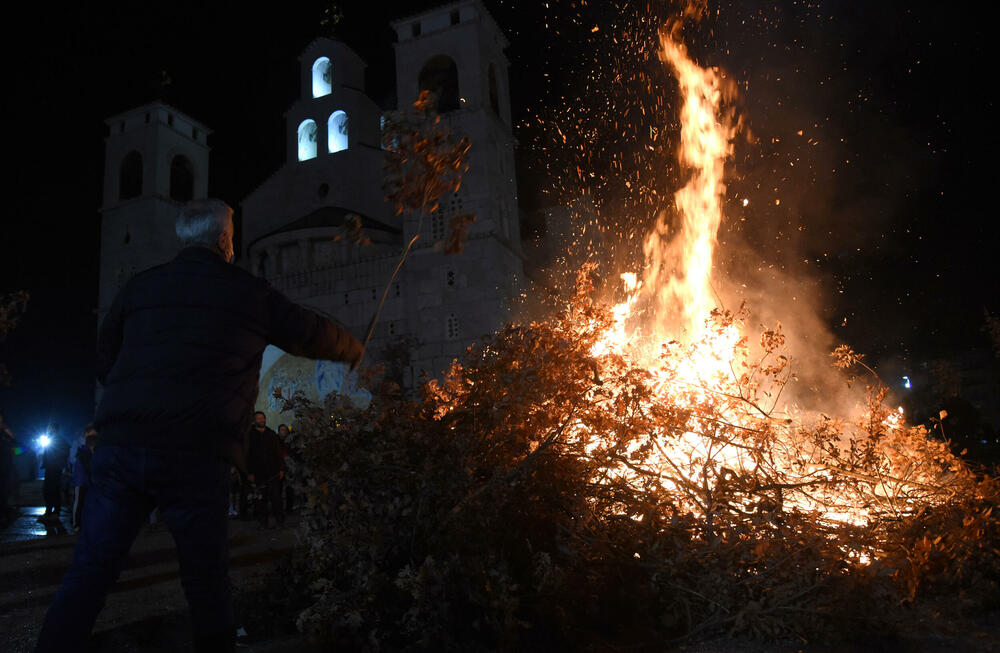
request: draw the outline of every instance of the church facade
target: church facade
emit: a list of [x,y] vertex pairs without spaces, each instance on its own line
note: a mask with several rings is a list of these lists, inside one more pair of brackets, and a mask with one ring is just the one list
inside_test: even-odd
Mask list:
[[[239,262],[295,300],[340,322],[362,340],[407,241],[420,235],[388,292],[366,356],[377,360],[393,354],[406,386],[439,373],[468,346],[504,323],[523,283],[523,254],[520,241],[505,36],[479,0],[463,0],[394,21],[398,107],[410,107],[422,90],[434,91],[442,121],[455,136],[470,139],[469,166],[458,192],[442,196],[439,211],[433,215],[397,214],[384,197],[383,109],[365,94],[365,63],[344,43],[320,37],[300,55],[300,98],[286,111],[286,162],[242,201],[242,255]],[[103,209],[100,311],[102,316],[123,280],[137,270],[168,260],[177,248],[171,225],[180,201],[207,195],[207,128],[169,106],[158,103],[109,119],[105,205]],[[315,386],[308,396],[343,389],[344,371],[331,364],[310,366],[269,350],[262,371],[262,397],[277,385],[287,384],[290,376],[312,376]],[[447,255],[433,244],[443,238],[451,216],[469,213],[475,217],[462,253]],[[348,221],[360,219],[368,244],[338,238]],[[136,187],[134,167],[138,158],[142,182]]]

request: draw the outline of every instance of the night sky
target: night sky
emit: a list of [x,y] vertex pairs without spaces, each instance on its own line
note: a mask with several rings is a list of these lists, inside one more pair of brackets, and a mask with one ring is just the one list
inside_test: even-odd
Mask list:
[[[692,52],[700,64],[720,66],[740,89],[736,105],[748,128],[740,136],[728,172],[727,220],[719,236],[761,267],[809,282],[823,318],[836,335],[876,361],[918,360],[988,346],[983,310],[1000,316],[1000,294],[997,290],[996,107],[990,98],[998,58],[990,38],[997,10],[958,10],[955,5],[844,0],[840,2],[711,2],[703,21],[686,32]],[[32,294],[25,320],[0,348],[15,382],[0,392],[0,405],[17,434],[29,437],[54,420],[75,434],[92,414],[97,267],[106,118],[159,97],[212,128],[210,193],[235,205],[284,161],[284,113],[298,94],[298,54],[322,29],[323,9],[336,4],[344,15],[335,33],[368,62],[368,94],[385,107],[394,106],[393,35],[387,21],[440,2],[276,3],[266,12],[246,12],[246,3],[177,3],[63,8],[20,2],[6,20],[22,37],[6,40],[8,181],[0,263],[0,293],[26,289]],[[657,202],[667,201],[682,177],[672,164],[676,141],[676,92],[655,56],[655,29],[676,5],[642,2],[492,0],[486,3],[510,40],[511,80],[524,230],[539,230],[538,212],[586,190],[592,194],[606,223],[641,231]],[[720,259],[731,272],[740,266]]]

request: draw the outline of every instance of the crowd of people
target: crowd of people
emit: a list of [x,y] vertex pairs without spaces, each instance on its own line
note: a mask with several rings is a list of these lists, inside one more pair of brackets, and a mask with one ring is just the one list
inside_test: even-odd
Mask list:
[[77,440],[78,447],[74,452],[69,442],[62,438],[58,424],[50,425],[40,451],[18,439],[0,411],[0,528],[4,528],[20,517],[21,513],[16,504],[20,494],[22,483],[35,480],[42,474],[42,497],[45,507],[36,520],[47,525],[61,525],[60,518],[63,506],[72,506],[69,516],[71,525],[79,531],[80,516],[76,498],[84,496],[89,472],[89,456],[96,442],[96,433],[90,425]]
[[[90,484],[91,460],[99,439],[94,424],[88,424],[72,446],[62,437],[58,425],[51,425],[48,430],[50,440],[38,456],[33,456],[27,478],[21,478],[15,463],[15,455],[25,453],[0,411],[0,528],[5,527],[22,515],[15,503],[21,481],[37,478],[34,471],[40,469],[42,476],[42,495],[45,506],[43,513],[37,516],[36,521],[52,527],[62,526],[63,508],[67,508],[69,523],[74,532],[81,532],[86,498]],[[287,438],[291,431],[287,425],[281,423],[276,431],[268,427],[265,412],[258,411],[246,436],[246,470],[242,471],[234,465],[230,468],[230,517],[246,521],[258,520],[262,527],[284,527],[286,516],[295,506],[295,493],[286,481]]]

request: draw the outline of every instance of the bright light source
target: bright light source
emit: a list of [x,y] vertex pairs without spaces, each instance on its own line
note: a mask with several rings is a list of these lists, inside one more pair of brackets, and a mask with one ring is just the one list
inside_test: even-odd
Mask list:
[[42,434],[38,439],[38,442],[41,448],[46,448],[51,442],[50,436]]
[[908,376],[903,376],[903,387],[907,389],[911,389],[911,382]]

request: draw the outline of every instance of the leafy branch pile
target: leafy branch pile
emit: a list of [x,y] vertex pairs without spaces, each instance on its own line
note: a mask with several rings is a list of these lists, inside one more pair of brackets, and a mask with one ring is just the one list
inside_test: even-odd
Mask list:
[[[787,376],[779,330],[767,331],[757,348],[738,341],[732,384],[710,392],[684,384],[674,373],[690,350],[676,343],[664,344],[658,368],[638,365],[621,355],[591,353],[614,320],[607,308],[592,302],[585,278],[564,310],[546,321],[508,326],[453,366],[443,381],[426,383],[418,400],[410,400],[386,383],[364,411],[330,401],[323,407],[298,403],[291,468],[307,497],[300,548],[282,601],[297,613],[298,629],[351,650],[619,650],[726,632],[768,638],[843,635],[910,626],[936,610],[960,619],[997,606],[1000,584],[1000,528],[997,524],[998,484],[993,477],[975,473],[922,429],[899,426],[882,403],[884,389],[870,387],[868,413],[854,424],[825,418],[811,425],[774,417],[766,397],[776,395]],[[726,330],[739,315],[717,313],[714,328]],[[842,366],[860,362],[848,349],[837,355]]]

